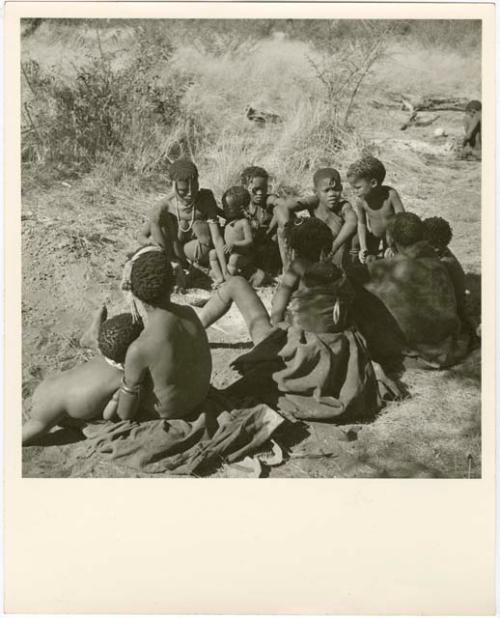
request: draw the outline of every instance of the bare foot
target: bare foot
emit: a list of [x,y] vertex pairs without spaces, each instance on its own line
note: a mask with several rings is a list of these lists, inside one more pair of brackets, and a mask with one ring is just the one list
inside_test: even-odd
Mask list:
[[93,319],[89,328],[80,339],[80,346],[86,348],[96,348],[99,334],[99,330],[101,325],[107,318],[108,313],[106,305],[102,305],[95,313]]

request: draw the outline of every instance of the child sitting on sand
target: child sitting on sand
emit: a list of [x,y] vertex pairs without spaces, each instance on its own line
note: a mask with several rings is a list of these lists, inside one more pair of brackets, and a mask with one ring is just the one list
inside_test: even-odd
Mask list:
[[171,193],[154,208],[149,220],[144,224],[139,240],[144,245],[153,242],[163,248],[170,260],[178,261],[184,269],[190,264],[208,266],[210,250],[214,248],[224,276],[227,272],[224,251],[224,244],[218,222],[218,209],[212,190],[199,188],[198,171],[195,165],[190,160],[180,159],[172,164],[168,172],[174,185]]
[[383,184],[386,174],[385,168],[381,161],[371,156],[365,156],[354,163],[348,168],[347,177],[358,199],[355,205],[358,223],[359,260],[365,264],[368,256],[378,256],[382,242],[384,254],[389,255],[387,251],[389,244],[387,236],[388,223],[395,214],[405,210],[398,194],[395,189]]
[[[155,247],[144,249],[133,257],[131,261],[129,289],[132,296],[132,308],[139,312],[144,322],[144,330],[129,348],[125,359],[123,384],[120,389],[117,414],[123,420],[134,418],[143,402],[148,410],[151,406],[161,418],[188,418],[204,400],[208,392],[212,366],[210,349],[205,331],[193,309],[188,306],[175,304],[169,299],[174,282],[173,273],[167,254]],[[151,380],[153,400],[142,402],[140,398],[141,385],[148,376]]]
[[[224,237],[225,243],[224,248],[227,264],[227,273],[232,276],[238,274],[243,274],[244,269],[250,265],[253,239],[250,223],[244,215],[244,210],[250,205],[250,195],[247,190],[240,186],[232,186],[221,196],[226,224],[224,230]],[[224,279],[223,272],[215,250],[210,251],[210,262],[215,285],[222,283]]]
[[459,261],[449,248],[449,244],[452,238],[452,230],[448,222],[444,219],[440,217],[431,217],[423,220],[424,232],[424,238],[432,247],[442,262],[446,266],[454,286],[457,303],[457,310],[460,318],[474,339],[476,328],[467,310],[466,293],[466,279],[464,271]]
[[244,374],[256,370],[255,388],[262,397],[271,376],[274,384],[285,397],[280,399],[280,408],[299,418],[330,420],[341,417],[369,417],[382,406],[374,368],[368,356],[362,339],[349,321],[349,308],[352,298],[352,292],[342,272],[327,259],[333,242],[332,232],[325,223],[315,218],[307,218],[300,224],[287,227],[294,258],[283,278],[272,302],[272,312],[269,316],[260,298],[244,278],[232,277],[218,289],[201,311],[200,318],[204,326],[208,327],[224,315],[235,301],[246,323],[255,348],[234,362],[233,366]]
[[49,377],[38,386],[33,395],[33,404],[31,418],[22,428],[22,445],[31,442],[68,417],[81,420],[89,420],[99,418],[110,418],[116,408],[116,402],[110,399],[120,386],[123,374],[123,365],[128,347],[139,335],[143,327],[141,320],[134,321],[131,314],[121,314],[107,320],[105,309],[100,311],[97,319],[98,327],[97,342],[100,355],[85,363],[54,377]]

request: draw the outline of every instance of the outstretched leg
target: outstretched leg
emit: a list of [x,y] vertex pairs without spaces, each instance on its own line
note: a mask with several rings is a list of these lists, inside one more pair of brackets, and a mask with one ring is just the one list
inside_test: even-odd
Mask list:
[[250,337],[255,345],[266,337],[272,329],[269,316],[262,302],[256,292],[244,278],[239,276],[233,276],[216,291],[203,308],[200,314],[201,323],[206,328],[223,316],[230,308],[233,302],[235,302],[244,319],[249,331]]

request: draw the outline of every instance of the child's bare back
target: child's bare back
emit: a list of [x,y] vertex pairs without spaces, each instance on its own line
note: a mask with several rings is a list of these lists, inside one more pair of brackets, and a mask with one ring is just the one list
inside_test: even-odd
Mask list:
[[[143,311],[145,326],[143,332],[129,348],[125,360],[125,374],[118,401],[118,416],[123,419],[134,418],[140,407],[152,404],[157,414],[164,418],[187,418],[202,403],[208,392],[212,365],[209,345],[206,333],[193,309],[187,306],[178,305],[169,301],[174,281],[172,269],[165,253],[151,250],[133,259],[130,275],[130,287],[134,300]],[[146,401],[141,401],[141,391],[145,382],[151,379],[152,401],[146,393]]]
[[154,410],[163,418],[186,417],[202,403],[208,392],[212,367],[210,349],[206,333],[194,310],[190,307],[171,303],[166,310],[151,312],[146,328],[140,336],[130,347],[126,362],[133,358],[139,358],[142,365],[148,369],[152,382],[153,400]]
[[137,337],[142,329],[142,323],[133,322],[131,314],[121,314],[106,321],[106,313],[100,312],[99,321],[96,326],[99,330],[97,342],[101,355],[56,376],[49,377],[38,386],[33,395],[31,417],[23,427],[22,440],[24,444],[47,432],[65,418],[89,420],[106,417],[105,410],[113,395],[120,386],[123,373],[121,366],[130,343]]

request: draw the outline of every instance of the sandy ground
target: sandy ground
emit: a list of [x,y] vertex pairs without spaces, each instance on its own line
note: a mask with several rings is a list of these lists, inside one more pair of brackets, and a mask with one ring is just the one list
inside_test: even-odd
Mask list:
[[[31,395],[37,383],[45,376],[70,367],[88,358],[89,353],[79,348],[78,341],[92,311],[105,301],[113,314],[124,307],[119,288],[119,274],[127,252],[137,247],[132,235],[137,228],[137,212],[128,200],[124,203],[105,187],[85,179],[74,182],[56,182],[45,188],[28,178],[23,190],[23,377],[24,415],[29,413]],[[462,364],[448,371],[434,372],[411,369],[403,377],[412,394],[411,400],[388,405],[371,424],[338,427],[320,423],[297,425],[285,441],[295,444],[288,459],[282,465],[266,471],[270,476],[291,477],[480,477],[480,353],[478,349]],[[401,159],[425,164],[426,174],[416,188],[412,177],[394,174],[407,208],[425,216],[437,213],[449,218],[454,230],[452,248],[462,262],[468,276],[471,303],[478,318],[480,313],[480,264],[479,260],[480,206],[480,162],[457,161],[446,146],[433,140],[430,131],[416,130],[399,140],[380,140],[381,155],[395,157],[401,151]],[[46,438],[43,445],[23,448],[23,475],[33,477],[101,476],[106,477],[130,475],[117,466],[96,456],[82,456],[82,435],[73,430],[59,429]],[[235,308],[209,331],[214,363],[213,385],[225,388],[237,377],[228,366],[230,361],[251,346],[245,327]],[[207,296],[206,290],[193,290],[184,297],[176,297],[180,303]],[[265,287],[260,292],[268,305],[273,289]],[[137,195],[137,203],[146,204],[153,199],[148,195]]]

